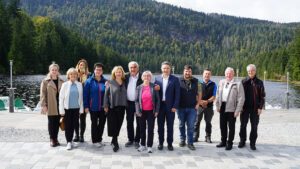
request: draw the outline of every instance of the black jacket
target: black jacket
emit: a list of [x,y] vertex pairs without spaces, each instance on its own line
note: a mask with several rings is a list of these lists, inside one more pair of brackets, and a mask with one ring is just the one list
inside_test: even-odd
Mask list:
[[253,110],[262,109],[265,103],[265,91],[263,82],[255,76],[252,80],[248,77],[242,80],[243,88],[244,86],[245,96],[245,102],[243,108],[244,112],[246,110]]

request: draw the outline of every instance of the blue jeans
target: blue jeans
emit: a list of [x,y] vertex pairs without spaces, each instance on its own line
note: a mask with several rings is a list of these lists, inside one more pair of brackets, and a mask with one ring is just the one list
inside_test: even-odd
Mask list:
[[177,113],[178,115],[179,122],[180,138],[181,141],[185,141],[186,139],[186,134],[185,123],[187,126],[187,134],[188,138],[187,140],[188,144],[193,144],[193,139],[194,125],[196,117],[196,109],[194,108],[179,108]]

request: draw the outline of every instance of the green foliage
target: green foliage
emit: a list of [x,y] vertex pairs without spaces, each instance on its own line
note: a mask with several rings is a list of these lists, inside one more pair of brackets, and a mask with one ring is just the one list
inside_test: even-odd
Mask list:
[[90,62],[90,67],[95,62],[102,62],[104,65],[109,64],[108,68],[106,72],[110,71],[111,66],[118,64],[119,65],[125,66],[127,62],[126,58],[121,56],[111,49],[94,41],[89,40],[89,41],[82,38],[77,34],[63,27],[59,22],[55,22],[48,17],[37,16],[32,18],[23,11],[18,8],[19,0],[12,0],[7,4],[0,0],[0,56],[1,60],[0,65],[0,73],[6,73],[8,70],[8,60],[14,60],[14,74],[23,74],[46,73],[48,70],[48,65],[53,61],[59,64],[62,70],[65,71],[70,67],[74,67],[79,59],[84,58]]

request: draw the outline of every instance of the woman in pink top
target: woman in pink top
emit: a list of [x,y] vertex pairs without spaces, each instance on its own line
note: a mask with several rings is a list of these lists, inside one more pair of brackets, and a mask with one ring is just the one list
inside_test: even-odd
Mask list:
[[[142,75],[143,84],[139,85],[136,89],[136,102],[135,100],[136,106],[136,115],[140,117],[140,122],[139,120],[140,126],[141,145],[138,149],[139,152],[146,150],[149,152],[147,153],[152,153],[152,149],[154,132],[153,133],[154,127],[155,117],[157,117],[159,111],[160,105],[159,99],[160,100],[158,91],[154,90],[155,85],[151,82],[152,77],[152,73],[149,71],[144,71]],[[146,139],[146,124],[148,127],[147,148],[145,147]]]

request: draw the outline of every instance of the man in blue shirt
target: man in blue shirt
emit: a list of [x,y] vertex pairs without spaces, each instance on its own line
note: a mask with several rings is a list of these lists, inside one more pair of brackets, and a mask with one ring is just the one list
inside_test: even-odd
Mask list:
[[210,80],[211,76],[211,70],[206,68],[203,72],[203,79],[199,81],[199,88],[201,93],[199,98],[201,98],[196,120],[195,122],[194,131],[194,142],[197,142],[199,137],[200,123],[204,114],[205,123],[206,121],[206,126],[205,130],[206,132],[205,141],[208,143],[212,143],[211,138],[211,134],[212,126],[211,121],[214,114],[213,109],[213,103],[215,99],[216,96],[217,86],[214,82]]

